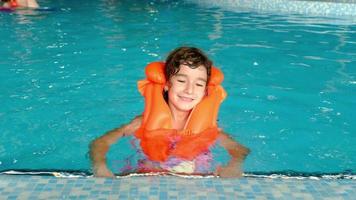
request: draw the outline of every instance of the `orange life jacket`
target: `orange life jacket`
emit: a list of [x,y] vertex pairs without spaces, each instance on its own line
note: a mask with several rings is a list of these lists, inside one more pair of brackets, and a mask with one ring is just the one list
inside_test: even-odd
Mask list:
[[192,160],[197,156],[207,150],[215,142],[218,135],[217,119],[219,107],[226,96],[226,92],[220,84],[223,80],[223,73],[218,69],[212,66],[211,76],[207,88],[207,94],[192,110],[185,126],[184,130],[180,131],[173,129],[171,111],[163,96],[164,87],[166,82],[164,72],[165,63],[159,62],[152,62],[146,68],[146,79],[138,81],[138,89],[145,99],[145,105],[141,127],[136,131],[135,135],[140,141],[141,148],[151,161],[165,161],[170,155],[188,160]]

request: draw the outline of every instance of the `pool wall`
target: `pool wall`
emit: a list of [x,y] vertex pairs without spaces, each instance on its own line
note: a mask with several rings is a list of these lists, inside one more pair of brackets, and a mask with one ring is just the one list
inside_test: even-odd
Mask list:
[[49,176],[30,176],[22,175],[18,176],[6,175],[0,175],[0,199],[103,199],[208,199],[233,199],[237,198],[242,199],[353,199],[356,195],[356,183],[354,180],[342,179],[325,179],[321,180],[305,179],[276,179],[252,178],[230,179],[205,178],[189,179],[178,177],[162,176],[129,177],[113,179],[75,177],[77,178],[57,178]]
[[229,10],[236,11],[236,10],[243,11],[251,11],[251,10],[263,12],[286,13],[303,14],[307,15],[326,16],[332,17],[339,16],[356,16],[356,0],[324,1],[317,1],[285,0],[188,0],[188,1],[211,7],[222,7]]

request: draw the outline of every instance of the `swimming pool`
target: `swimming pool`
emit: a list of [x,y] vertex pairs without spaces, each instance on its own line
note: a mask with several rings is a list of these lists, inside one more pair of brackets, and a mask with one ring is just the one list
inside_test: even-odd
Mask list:
[[[229,95],[220,110],[219,124],[236,139],[250,148],[252,152],[243,167],[248,172],[270,173],[278,171],[284,173],[355,173],[355,134],[356,86],[356,26],[351,23],[333,24],[327,23],[332,18],[307,17],[303,15],[291,15],[251,12],[234,12],[219,8],[209,8],[195,4],[176,1],[152,1],[144,3],[140,1],[103,1],[91,2],[82,0],[78,3],[43,1],[43,5],[56,9],[49,11],[23,11],[0,13],[0,39],[1,46],[0,75],[0,172],[12,169],[19,170],[88,171],[90,167],[87,154],[89,142],[103,133],[124,123],[142,112],[144,102],[136,89],[136,81],[143,78],[144,66],[150,62],[164,59],[170,50],[181,45],[193,45],[204,49],[225,73],[224,85]],[[109,165],[118,172],[134,156],[132,151],[124,150],[129,148],[132,139],[128,138],[115,145],[109,153]],[[227,154],[216,147],[215,152],[221,162],[226,161]]]

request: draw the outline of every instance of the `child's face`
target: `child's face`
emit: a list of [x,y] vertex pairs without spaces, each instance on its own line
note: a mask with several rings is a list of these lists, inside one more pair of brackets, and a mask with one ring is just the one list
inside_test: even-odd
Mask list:
[[168,104],[172,112],[176,110],[180,111],[189,111],[200,102],[206,93],[207,77],[207,71],[204,66],[200,66],[194,69],[182,64],[178,73],[171,77],[166,87],[168,87]]

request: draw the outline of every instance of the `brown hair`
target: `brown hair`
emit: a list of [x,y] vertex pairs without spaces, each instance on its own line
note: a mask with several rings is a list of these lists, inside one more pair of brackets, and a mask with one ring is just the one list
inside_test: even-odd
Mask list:
[[165,64],[165,77],[167,81],[173,76],[178,73],[181,64],[187,65],[188,66],[193,69],[194,69],[202,65],[207,69],[207,74],[208,82],[210,77],[211,71],[212,62],[200,49],[193,47],[178,47],[170,53],[167,57]]

